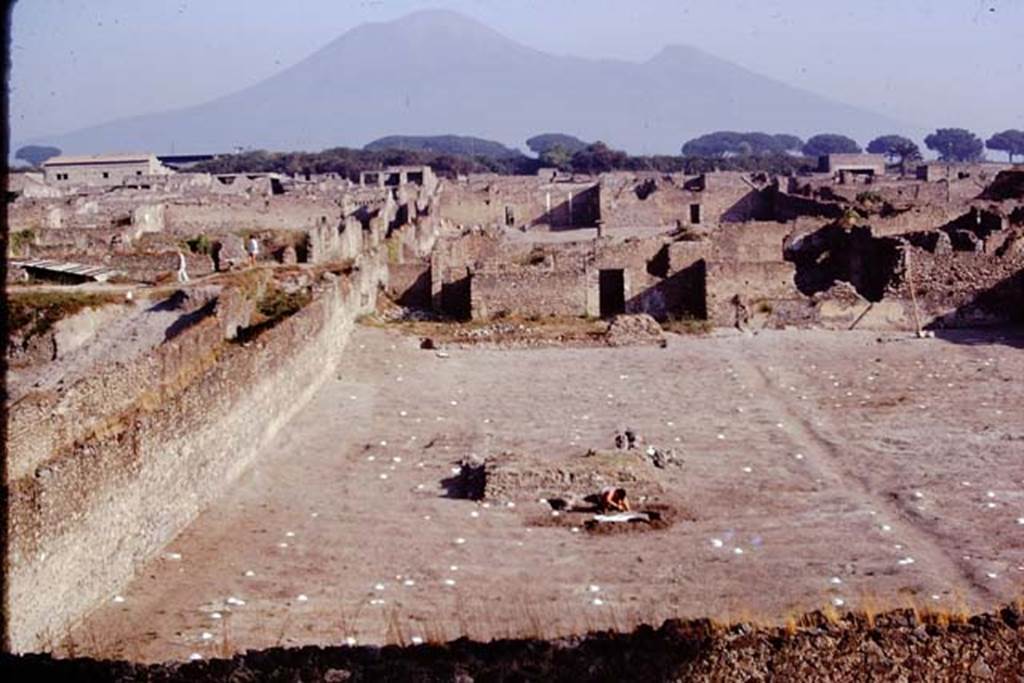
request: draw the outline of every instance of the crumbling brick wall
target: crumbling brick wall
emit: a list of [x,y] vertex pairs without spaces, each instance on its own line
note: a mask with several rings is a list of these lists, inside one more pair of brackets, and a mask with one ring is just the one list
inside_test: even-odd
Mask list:
[[349,276],[325,281],[313,303],[260,336],[258,342],[246,347],[224,341],[224,326],[234,314],[205,317],[152,353],[84,379],[61,392],[27,397],[11,406],[9,452],[8,553],[5,559],[5,602],[11,646],[16,652],[35,649],[65,633],[69,626],[128,581],[141,562],[160,549],[236,478],[264,444],[292,416],[330,375],[357,315],[370,310],[387,272],[382,254],[367,254]]

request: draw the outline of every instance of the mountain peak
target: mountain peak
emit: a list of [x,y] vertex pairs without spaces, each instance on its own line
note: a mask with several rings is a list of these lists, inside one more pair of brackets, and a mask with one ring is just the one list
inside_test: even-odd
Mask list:
[[762,76],[692,46],[671,44],[645,63],[556,56],[520,44],[469,16],[446,10],[424,10],[392,20],[355,27],[300,62],[255,85],[195,107],[111,122],[58,136],[24,141],[58,146],[70,154],[134,147],[165,153],[174,145],[218,151],[239,145],[282,150],[315,149],[341,145],[358,146],[385,135],[415,131],[427,136],[451,132],[516,145],[542,130],[571,131],[583,139],[600,141],[636,152],[669,152],[690,137],[713,130],[778,130],[806,136],[825,129],[838,129],[859,137],[900,126],[889,119],[822,98]]
[[682,44],[669,44],[664,47],[647,62],[650,63],[664,63],[668,64],[679,63],[687,63],[697,61],[709,61],[707,60],[722,61],[715,57],[694,46]]

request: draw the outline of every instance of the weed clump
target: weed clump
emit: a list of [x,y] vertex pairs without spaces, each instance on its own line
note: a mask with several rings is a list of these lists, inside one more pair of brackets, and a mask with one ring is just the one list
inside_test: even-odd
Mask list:
[[312,295],[308,288],[288,292],[276,286],[271,286],[266,290],[261,298],[257,301],[254,314],[249,325],[239,331],[236,341],[242,343],[250,341],[296,313],[309,304],[312,300]]

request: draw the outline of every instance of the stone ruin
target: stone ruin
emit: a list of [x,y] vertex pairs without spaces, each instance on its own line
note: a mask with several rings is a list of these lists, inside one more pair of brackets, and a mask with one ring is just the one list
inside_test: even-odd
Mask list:
[[[535,177],[474,176],[451,181],[404,170],[355,183],[340,178],[226,177],[177,173],[115,188],[55,188],[35,177],[13,175],[8,205],[10,284],[15,299],[22,283],[47,277],[20,264],[35,258],[115,269],[123,275],[98,289],[110,297],[77,310],[65,321],[34,318],[8,354],[17,366],[8,402],[10,519],[5,604],[9,608],[8,639],[13,650],[29,650],[60,636],[223,492],[265,442],[332,373],[356,318],[374,311],[380,294],[404,307],[458,320],[564,317],[606,317],[614,343],[664,343],[659,322],[701,320],[713,326],[914,329],[1019,322],[1024,314],[1024,199],[1020,169],[937,180],[875,177],[866,185],[826,176],[782,178],[740,173],[673,174],[613,173],[592,177],[547,174]],[[629,481],[639,496],[654,496],[675,454],[629,450],[630,474],[617,469],[599,482],[601,453],[561,464],[555,471],[524,468],[520,458],[490,461],[479,495],[563,494],[609,481]],[[256,268],[248,268],[245,241],[254,236],[261,245]],[[105,330],[124,342],[109,348],[93,342]],[[191,281],[175,283],[181,254]],[[75,585],[74,593],[36,589]]]

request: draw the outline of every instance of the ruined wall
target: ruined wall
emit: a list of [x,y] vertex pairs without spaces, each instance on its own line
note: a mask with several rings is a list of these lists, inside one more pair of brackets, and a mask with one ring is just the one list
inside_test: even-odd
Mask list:
[[107,368],[59,391],[24,397],[10,409],[8,543],[4,604],[12,649],[20,651],[35,649],[65,633],[70,625],[125,584],[143,561],[158,551],[228,487],[267,442],[331,375],[357,315],[372,310],[378,289],[387,276],[383,255],[366,254],[349,275],[325,274],[314,302],[244,346],[224,340],[225,328],[245,321],[230,309],[203,318],[150,353],[119,367]]
[[225,196],[212,198],[180,199],[169,203],[165,211],[165,223],[168,229],[177,233],[189,235],[207,233],[269,230],[280,229],[305,230],[324,223],[336,226],[341,223],[341,208],[332,202],[321,201],[313,202],[307,199],[282,197],[251,199],[241,197]]
[[534,265],[505,264],[496,270],[481,270],[473,273],[471,281],[471,310],[473,319],[483,319],[510,314],[525,317],[568,316],[595,315],[592,304],[588,307],[588,280],[585,265],[579,260],[569,263],[554,264],[549,261]]
[[908,272],[905,258],[900,268],[900,278],[890,289],[890,296],[910,302],[912,286],[923,318],[921,324],[934,327],[965,327],[1013,322],[1024,322],[1024,248],[1017,253],[1008,253],[1001,256],[982,253],[960,252],[931,253],[924,249],[909,246],[910,267]]
[[736,306],[733,302],[734,297],[739,295],[752,314],[767,313],[780,301],[799,299],[801,295],[794,285],[795,266],[786,262],[712,262],[707,265],[707,318],[716,326],[730,326],[736,324]]
[[771,209],[763,196],[760,188],[740,173],[711,173],[700,176],[643,172],[639,173],[606,173],[600,177],[600,213],[604,227],[659,227],[681,225],[717,225],[722,222],[739,221],[767,216]]
[[594,227],[599,216],[598,199],[595,182],[553,182],[537,177],[495,177],[443,183],[439,200],[441,215],[453,223],[468,226],[478,225],[485,226],[500,225],[510,227],[549,226],[553,228],[580,227]]

